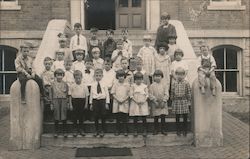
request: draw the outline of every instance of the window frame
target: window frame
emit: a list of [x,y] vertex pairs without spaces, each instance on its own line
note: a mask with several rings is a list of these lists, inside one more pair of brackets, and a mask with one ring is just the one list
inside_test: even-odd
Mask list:
[[19,5],[18,4],[18,0],[12,1],[8,1],[0,0],[0,10],[21,10],[21,6]]
[[[215,72],[222,72],[223,74],[224,85],[225,86],[221,87],[225,89],[221,91],[224,96],[231,96],[240,95],[240,97],[243,93],[242,82],[243,77],[242,76],[242,50],[239,48],[234,46],[226,45],[220,45],[222,46],[213,47],[215,48],[211,49],[212,53],[216,50],[220,49],[224,49],[223,50],[224,66],[223,69],[215,69]],[[237,84],[237,91],[235,92],[226,92],[226,72],[236,72]],[[236,51],[237,57],[237,69],[228,69],[226,68],[227,60],[226,56],[227,52],[227,49],[231,49],[235,51]]]
[[241,0],[229,1],[223,0],[225,1],[218,1],[210,0],[210,2],[208,6],[207,7],[208,10],[245,10],[246,8],[246,6],[241,5]]

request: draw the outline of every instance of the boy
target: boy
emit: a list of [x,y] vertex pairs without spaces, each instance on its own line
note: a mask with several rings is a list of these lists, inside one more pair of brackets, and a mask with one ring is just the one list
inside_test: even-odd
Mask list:
[[100,50],[102,56],[103,49],[102,42],[98,39],[97,35],[98,31],[98,28],[91,28],[90,31],[91,36],[88,42],[88,48],[89,54],[88,52],[89,58],[93,58],[91,53],[93,48],[96,47],[98,47]]
[[104,61],[101,57],[100,59],[100,49],[98,47],[94,47],[92,50],[93,62],[94,69],[99,69],[97,68],[102,69],[103,69],[103,65]]
[[84,61],[84,50],[80,49],[79,49],[75,51],[76,60],[77,61],[73,62],[72,69],[73,73],[75,70],[80,70],[82,73],[83,74],[85,70],[85,65],[83,59]]
[[28,56],[29,51],[30,47],[28,43],[27,42],[23,42],[20,46],[20,49],[21,53],[15,60],[15,67],[17,72],[17,76],[19,80],[21,87],[21,103],[24,104],[26,103],[25,95],[25,91],[26,83],[29,79],[32,79],[36,81],[40,89],[40,92],[43,97],[44,92],[43,91],[43,83],[41,78],[33,72],[32,67],[32,62],[33,62],[32,58]]
[[73,74],[73,71],[71,70],[72,62],[71,60],[67,60],[66,62],[65,60],[65,76],[63,77],[63,81],[67,83],[68,85],[69,86],[73,84],[75,82]]
[[112,29],[108,29],[106,32],[107,39],[108,40],[104,41],[103,48],[104,48],[102,58],[104,58],[105,60],[106,57],[111,58],[113,51],[116,50],[117,45],[113,38],[114,34],[114,31]]
[[87,55],[87,41],[85,37],[81,34],[82,30],[82,25],[80,23],[76,23],[75,25],[74,23],[74,30],[76,34],[77,35],[75,35],[71,38],[70,45],[70,49],[72,52],[74,57],[74,61],[75,59],[76,61],[75,50],[80,48],[80,49],[84,50],[85,58]]
[[172,36],[177,36],[175,27],[173,25],[169,24],[170,16],[167,12],[165,12],[161,14],[161,21],[162,25],[158,27],[155,43],[155,47],[157,47],[160,43],[164,43],[168,44],[169,42],[169,37]]
[[198,68],[198,76],[199,84],[202,94],[205,94],[205,92],[206,78],[209,78],[210,82],[210,86],[212,93],[212,95],[216,96],[215,84],[216,86],[216,78],[215,73],[216,63],[214,58],[209,52],[208,46],[204,45],[201,45],[200,49],[202,54],[198,59],[200,64]]
[[133,55],[132,48],[132,43],[128,38],[129,32],[128,34],[128,29],[124,28],[123,30],[122,28],[122,33],[123,45],[123,49],[127,51],[128,52],[128,56],[130,59]]
[[103,70],[101,69],[96,69],[95,72],[94,76],[96,81],[92,84],[91,88],[90,99],[90,107],[92,111],[93,109],[95,121],[96,134],[95,132],[94,137],[96,137],[99,135],[99,131],[98,127],[99,123],[99,119],[101,119],[102,125],[100,133],[100,137],[102,137],[104,136],[105,126],[106,116],[106,112],[109,108],[110,98],[107,86],[101,81],[103,77]]
[[151,40],[152,40],[150,35],[145,35],[143,38],[144,45],[139,51],[137,55],[137,56],[141,58],[143,62],[143,68],[149,76],[151,84],[152,82],[152,76],[155,70],[155,60],[154,58],[156,53],[157,55],[157,51],[151,46],[150,47]]
[[118,40],[117,45],[117,49],[113,51],[111,59],[113,63],[113,69],[116,71],[120,69],[121,69],[121,61],[122,57],[130,58],[129,57],[129,55],[127,51],[123,49],[123,42],[122,40]]
[[57,50],[56,51],[56,60],[53,62],[52,69],[54,72],[56,69],[60,69],[59,68],[65,71],[64,64],[65,50],[63,49],[59,49]]
[[67,36],[65,34],[61,33],[58,34],[59,47],[60,49],[64,49],[65,53],[64,60],[72,60],[74,59],[72,54],[70,50],[67,46]]
[[69,89],[69,100],[70,108],[73,109],[73,113],[74,131],[74,137],[80,137],[85,136],[83,123],[85,116],[85,111],[88,107],[88,101],[89,91],[87,87],[82,81],[82,72],[78,70],[76,70],[75,72],[74,70],[74,75],[75,83],[70,86]]

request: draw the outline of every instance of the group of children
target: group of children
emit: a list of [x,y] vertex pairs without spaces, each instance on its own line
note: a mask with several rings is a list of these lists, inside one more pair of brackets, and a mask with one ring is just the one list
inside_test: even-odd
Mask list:
[[[143,136],[147,136],[147,122],[146,117],[150,115],[154,117],[154,135],[159,133],[158,119],[161,118],[161,133],[167,136],[165,118],[168,113],[168,107],[172,106],[172,112],[176,114],[177,130],[177,135],[187,135],[187,118],[190,110],[191,102],[191,89],[189,84],[186,80],[188,70],[188,66],[182,59],[184,55],[182,50],[177,47],[176,40],[177,36],[168,36],[168,43],[158,43],[156,49],[150,45],[152,39],[148,34],[143,37],[144,46],[139,51],[137,55],[132,52],[132,43],[128,38],[128,30],[123,30],[121,39],[117,41],[113,40],[114,30],[106,30],[107,40],[102,44],[97,37],[97,28],[91,29],[92,36],[88,42],[81,32],[81,24],[77,23],[74,27],[76,35],[71,38],[70,49],[65,46],[66,38],[62,33],[59,36],[60,49],[56,50],[55,55],[55,59],[48,57],[44,58],[44,65],[45,69],[41,76],[43,83],[43,90],[45,106],[53,110],[55,125],[55,131],[54,138],[60,133],[59,122],[62,121],[62,129],[64,137],[67,137],[66,126],[68,117],[67,110],[71,110],[73,114],[72,118],[74,125],[74,137],[79,136],[84,136],[84,121],[91,118],[90,113],[94,119],[96,131],[94,136],[104,137],[106,119],[113,113],[116,120],[116,130],[115,135],[119,135],[122,131],[126,137],[128,134],[128,119],[133,117],[134,129],[134,136],[138,136],[138,121],[142,119],[143,131]],[[211,73],[216,65],[214,61],[208,68],[213,69],[203,69],[203,64],[199,67],[199,71],[204,73],[213,77]],[[183,123],[180,122],[181,115],[183,115]],[[205,48],[203,52],[209,52]],[[101,122],[101,128],[99,125],[99,119]]]

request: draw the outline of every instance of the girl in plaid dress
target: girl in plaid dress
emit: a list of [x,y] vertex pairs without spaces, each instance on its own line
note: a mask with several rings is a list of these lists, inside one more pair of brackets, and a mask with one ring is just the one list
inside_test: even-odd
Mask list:
[[[185,71],[183,68],[179,67],[180,68],[177,68],[175,72],[176,78],[172,83],[170,94],[170,98],[172,101],[172,110],[175,115],[176,113],[176,115],[177,135],[180,136],[182,131],[184,136],[188,135],[187,134],[187,119],[189,112],[189,106],[191,106],[191,89],[189,84],[185,79]],[[183,118],[183,123],[180,123],[180,118],[182,114]]]

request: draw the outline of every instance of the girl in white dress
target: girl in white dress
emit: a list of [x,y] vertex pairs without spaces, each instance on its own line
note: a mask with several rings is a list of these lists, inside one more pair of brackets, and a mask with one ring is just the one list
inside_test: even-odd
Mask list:
[[111,111],[115,114],[116,120],[116,130],[115,134],[116,136],[120,134],[121,130],[121,123],[123,123],[123,128],[125,129],[124,133],[124,137],[128,135],[128,126],[127,124],[128,120],[129,102],[130,84],[126,82],[125,81],[126,74],[124,70],[118,70],[116,74],[116,77],[118,81],[114,84],[111,90],[111,94],[113,95],[113,111]]
[[131,85],[131,95],[130,93],[131,103],[129,113],[130,116],[134,117],[134,135],[135,137],[138,136],[138,119],[141,118],[143,122],[143,134],[144,138],[147,134],[146,125],[146,116],[149,115],[149,110],[147,101],[148,95],[148,91],[147,84],[146,86],[143,82],[143,75],[141,72],[137,72],[136,74],[135,72],[134,79],[135,83]]

